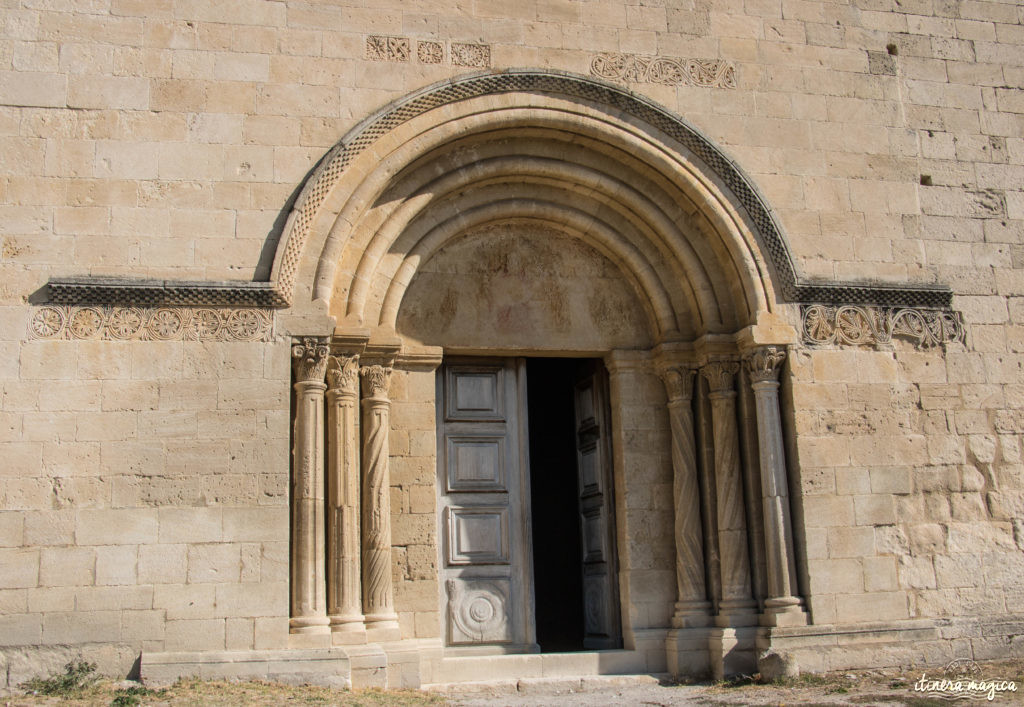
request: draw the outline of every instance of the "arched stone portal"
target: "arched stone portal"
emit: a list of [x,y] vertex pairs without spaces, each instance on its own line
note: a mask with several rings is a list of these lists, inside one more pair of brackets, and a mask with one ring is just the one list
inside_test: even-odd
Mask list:
[[272,275],[279,292],[292,303],[291,333],[304,335],[296,346],[292,550],[292,629],[297,645],[364,644],[416,638],[425,682],[443,681],[445,654],[536,650],[531,548],[529,439],[526,358],[585,358],[575,387],[575,449],[585,633],[602,632],[603,639],[580,647],[623,647],[621,669],[719,674],[752,669],[758,627],[806,623],[797,585],[777,377],[795,333],[780,295],[798,288],[783,237],[747,178],[694,128],[645,100],[590,78],[535,72],[506,72],[459,79],[426,89],[372,116],[337,145],[311,177],[285,227]]

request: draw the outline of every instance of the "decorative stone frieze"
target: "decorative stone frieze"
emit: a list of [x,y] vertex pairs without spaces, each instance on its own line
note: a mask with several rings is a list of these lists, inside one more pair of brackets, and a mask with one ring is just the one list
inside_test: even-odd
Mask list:
[[773,346],[757,348],[747,360],[747,367],[750,374],[755,398],[761,475],[768,595],[765,601],[764,622],[773,625],[806,625],[807,619],[798,592],[790,509],[789,504],[787,471],[778,393],[779,386],[778,375],[786,355],[783,349]]
[[417,57],[420,62],[426,64],[441,64],[444,60],[444,46],[441,42],[427,41],[419,41],[417,44]]
[[370,365],[360,368],[363,392],[362,407],[362,513],[363,564],[363,609],[368,637],[383,639],[392,635],[397,639],[398,623],[394,607],[391,568],[391,543],[389,453],[390,403],[387,393],[393,368],[383,365]]
[[803,341],[813,345],[886,345],[899,338],[912,342],[919,348],[928,348],[950,343],[963,343],[965,335],[964,324],[960,313],[945,309],[861,306],[847,305],[837,306],[814,304],[801,306]]
[[326,609],[324,495],[323,471],[324,465],[324,377],[327,366],[329,349],[325,340],[308,337],[292,346],[295,398],[295,413],[293,439],[291,563],[291,611],[290,628],[293,633],[323,633],[329,631]]
[[715,361],[705,365],[700,371],[708,382],[712,414],[715,478],[722,595],[719,612],[722,623],[733,625],[746,622],[738,616],[754,613],[755,602],[752,597],[751,577],[743,494],[743,486],[736,412],[736,393],[734,389],[734,379],[740,365],[734,361]]
[[410,40],[406,37],[370,35],[366,37],[366,59],[380,61],[408,62],[410,57]]
[[47,305],[39,308],[34,313],[29,324],[29,337],[39,339],[74,339],[179,341],[268,341],[272,332],[272,312],[266,309],[169,307],[71,306]]
[[[408,37],[398,36],[368,35],[366,39],[366,49],[365,56],[366,60],[407,63],[414,59],[422,64],[443,64],[445,59],[445,42],[418,40],[415,44],[415,53],[412,52],[413,40]],[[452,66],[487,68],[491,65],[491,46],[486,44],[458,42],[450,42],[448,54]]]
[[707,601],[703,540],[701,525],[700,494],[693,416],[691,408],[695,370],[683,367],[667,367],[660,373],[668,395],[668,407],[671,427],[677,588],[678,597],[672,621],[676,628],[706,625],[711,603]]
[[451,43],[451,59],[453,65],[480,68],[486,68],[490,66],[491,60],[491,51],[489,45],[481,44],[459,43]]
[[351,634],[364,632],[361,593],[361,573],[358,422],[359,372],[358,356],[332,356],[328,358],[327,387],[327,609],[332,631]]
[[727,60],[715,59],[690,59],[662,56],[649,56],[610,52],[604,52],[594,56],[591,62],[590,71],[592,75],[606,79],[638,83],[652,83],[733,89],[737,87],[735,76],[735,65]]

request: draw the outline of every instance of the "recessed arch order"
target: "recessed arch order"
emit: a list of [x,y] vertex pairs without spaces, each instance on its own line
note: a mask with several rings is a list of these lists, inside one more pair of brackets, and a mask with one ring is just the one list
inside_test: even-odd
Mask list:
[[791,255],[774,217],[743,172],[692,125],[643,97],[606,82],[567,73],[510,70],[464,76],[427,87],[390,105],[359,124],[328,153],[306,183],[286,223],[271,277],[277,291],[294,306],[319,301],[342,327],[393,331],[403,295],[420,266],[447,243],[475,228],[502,222],[530,221],[549,226],[584,241],[616,265],[643,305],[654,340],[670,341],[738,331],[795,294],[798,285]]

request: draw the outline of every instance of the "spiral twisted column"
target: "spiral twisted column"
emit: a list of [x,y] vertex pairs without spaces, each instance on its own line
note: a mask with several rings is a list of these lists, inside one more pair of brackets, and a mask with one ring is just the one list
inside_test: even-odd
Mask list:
[[773,346],[757,348],[747,360],[755,400],[762,485],[762,497],[767,563],[768,592],[762,622],[771,625],[802,625],[807,623],[807,616],[798,593],[785,455],[779,398],[779,373],[786,354],[784,350]]
[[292,346],[294,376],[295,406],[292,483],[291,572],[291,608],[290,629],[291,633],[326,633],[330,630],[326,609],[324,502],[323,470],[324,466],[324,377],[327,365],[328,347],[324,341],[313,338],[305,338]]
[[746,620],[731,618],[756,613],[756,602],[752,597],[750,565],[743,494],[743,485],[736,414],[736,393],[734,389],[734,378],[740,366],[735,361],[715,361],[704,366],[700,371],[708,382],[712,414],[715,476],[722,597],[719,606],[720,623],[738,624]]
[[660,372],[666,388],[671,431],[676,559],[677,597],[672,623],[675,628],[702,626],[707,624],[711,605],[707,599],[697,462],[692,409],[691,404],[695,371],[684,367],[667,367]]
[[332,632],[351,634],[364,632],[364,617],[362,612],[360,566],[360,522],[358,424],[359,370],[358,355],[330,357],[327,368],[327,520],[327,609]]
[[389,474],[389,425],[390,401],[387,394],[393,368],[381,365],[370,365],[360,368],[363,392],[362,407],[362,470],[363,608],[368,639],[372,630],[378,639],[385,633],[398,631],[399,627],[393,603],[393,590],[391,572],[390,485]]

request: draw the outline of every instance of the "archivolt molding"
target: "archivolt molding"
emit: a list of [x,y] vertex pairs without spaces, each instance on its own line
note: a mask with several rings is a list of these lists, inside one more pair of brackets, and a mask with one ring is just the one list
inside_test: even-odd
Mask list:
[[[378,163],[400,146],[387,138],[395,129],[452,104],[511,94],[555,97],[585,107],[590,115],[603,115],[608,124],[646,136],[651,144],[661,145],[667,156],[675,150],[675,165],[692,163],[729,201],[733,199],[742,219],[756,235],[756,243],[748,243],[754,267],[759,267],[757,252],[764,253],[771,265],[772,277],[762,272],[763,283],[779,300],[815,305],[934,309],[948,314],[951,290],[938,286],[806,282],[798,276],[785,239],[769,207],[742,170],[715,145],[686,121],[637,93],[598,79],[554,71],[504,70],[459,77],[432,85],[389,105],[357,126],[325,156],[306,184],[286,224],[269,282],[221,283],[106,281],[96,278],[63,278],[50,281],[51,302],[70,305],[103,305],[126,304],[241,306],[255,308],[288,306],[293,303],[300,267],[313,230],[340,218],[340,210],[330,197],[355,161],[368,154]],[[697,210],[720,233],[737,224],[717,223],[731,207],[720,203],[726,210],[708,210],[700,203]],[[394,172],[409,166],[408,162],[389,166]],[[445,118],[456,110],[429,116]],[[806,341],[818,342],[807,334]]]

